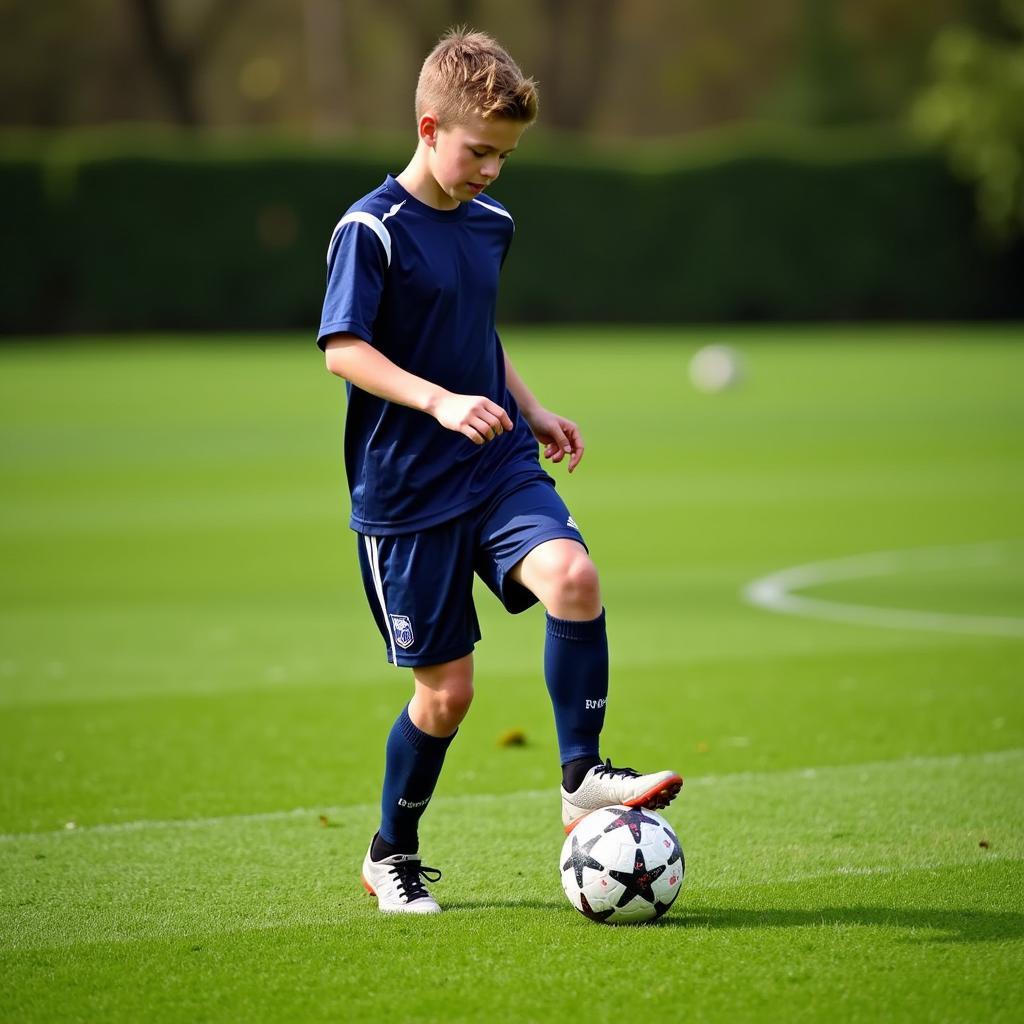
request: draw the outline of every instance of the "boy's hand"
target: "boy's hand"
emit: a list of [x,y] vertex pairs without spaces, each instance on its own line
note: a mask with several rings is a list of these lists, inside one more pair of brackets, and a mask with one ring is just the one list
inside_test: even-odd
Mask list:
[[526,418],[535,437],[543,447],[544,458],[558,464],[569,454],[568,472],[572,473],[582,459],[585,451],[584,441],[576,423],[545,409],[539,409]]
[[461,433],[476,444],[481,445],[501,434],[513,430],[513,424],[506,411],[487,397],[446,393],[437,400],[432,413],[439,423],[446,428]]

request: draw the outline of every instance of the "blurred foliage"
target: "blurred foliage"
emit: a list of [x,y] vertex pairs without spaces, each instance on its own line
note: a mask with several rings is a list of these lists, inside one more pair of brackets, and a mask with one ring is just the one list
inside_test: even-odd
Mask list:
[[410,130],[414,86],[421,60],[446,26],[465,21],[493,33],[541,85],[543,126],[612,138],[661,137],[751,118],[826,125],[867,118],[897,119],[925,80],[927,50],[936,33],[958,23],[973,23],[992,0],[777,0],[769,4],[736,0],[521,0],[229,0],[0,0],[0,125],[65,126],[123,121],[192,124],[218,128],[268,126],[319,136]]
[[[874,318],[934,319],[1024,316],[1024,247],[992,254],[977,243],[970,192],[952,178],[940,158],[876,129],[719,131],[682,143],[575,146],[549,142],[525,149],[492,189],[517,220],[516,241],[504,269],[499,312],[503,321],[652,322]],[[0,188],[14,206],[26,239],[13,274],[0,280],[0,331],[315,327],[322,301],[326,245],[333,226],[353,199],[369,191],[408,157],[404,140],[385,147],[210,140],[192,133],[106,132],[22,138],[19,155],[0,158]],[[557,182],[571,182],[571,203]]]
[[1024,0],[1004,0],[1005,31],[1001,38],[967,26],[951,27],[937,36],[932,51],[933,80],[916,101],[912,110],[912,122],[923,138],[944,146],[957,173],[975,184],[978,207],[984,224],[994,236],[1004,241],[1024,231]]
[[872,112],[865,91],[862,86],[851,44],[838,23],[838,0],[800,0],[800,40],[789,79],[780,90],[775,101],[775,109],[789,119],[811,124],[831,124],[862,120]]

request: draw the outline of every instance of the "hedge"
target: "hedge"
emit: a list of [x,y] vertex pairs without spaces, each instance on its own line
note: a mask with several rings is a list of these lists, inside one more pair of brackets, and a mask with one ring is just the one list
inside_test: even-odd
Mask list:
[[[540,143],[532,156],[515,155],[493,192],[515,215],[517,235],[504,271],[500,315],[504,321],[657,322],[858,318],[915,319],[1017,317],[1024,315],[1024,246],[995,251],[979,236],[970,193],[950,176],[939,156],[896,142],[882,145],[823,137],[787,146],[750,136],[700,148],[635,147],[612,154]],[[397,147],[325,150],[306,146],[140,140],[131,136],[101,145],[48,139],[0,154],[0,186],[7,201],[8,267],[0,285],[0,331],[315,328],[322,299],[325,245],[334,225],[351,201],[371,189],[408,154]]]
[[20,155],[8,156],[0,161],[0,193],[3,197],[3,212],[0,217],[3,228],[4,261],[0,281],[0,331],[25,331],[42,328],[54,322],[52,310],[64,308],[69,304],[68,264],[62,249],[66,239],[57,222],[58,210],[48,195],[43,167],[38,159]]

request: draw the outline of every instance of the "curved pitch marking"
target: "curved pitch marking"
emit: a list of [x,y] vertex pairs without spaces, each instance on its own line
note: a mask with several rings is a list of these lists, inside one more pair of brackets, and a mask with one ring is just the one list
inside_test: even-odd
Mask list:
[[802,596],[793,591],[825,583],[890,575],[908,569],[930,569],[995,565],[1005,561],[1006,542],[988,543],[869,553],[792,567],[752,581],[743,588],[743,598],[750,604],[775,612],[885,628],[909,629],[1024,638],[1024,619],[1017,617],[947,613],[852,604]]

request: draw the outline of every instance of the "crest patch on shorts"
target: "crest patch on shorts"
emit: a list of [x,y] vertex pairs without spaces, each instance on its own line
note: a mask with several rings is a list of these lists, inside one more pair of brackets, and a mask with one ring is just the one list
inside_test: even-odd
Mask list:
[[411,620],[408,616],[393,614],[389,618],[391,618],[394,640],[397,645],[403,649],[407,649],[411,647],[414,642],[414,637]]

